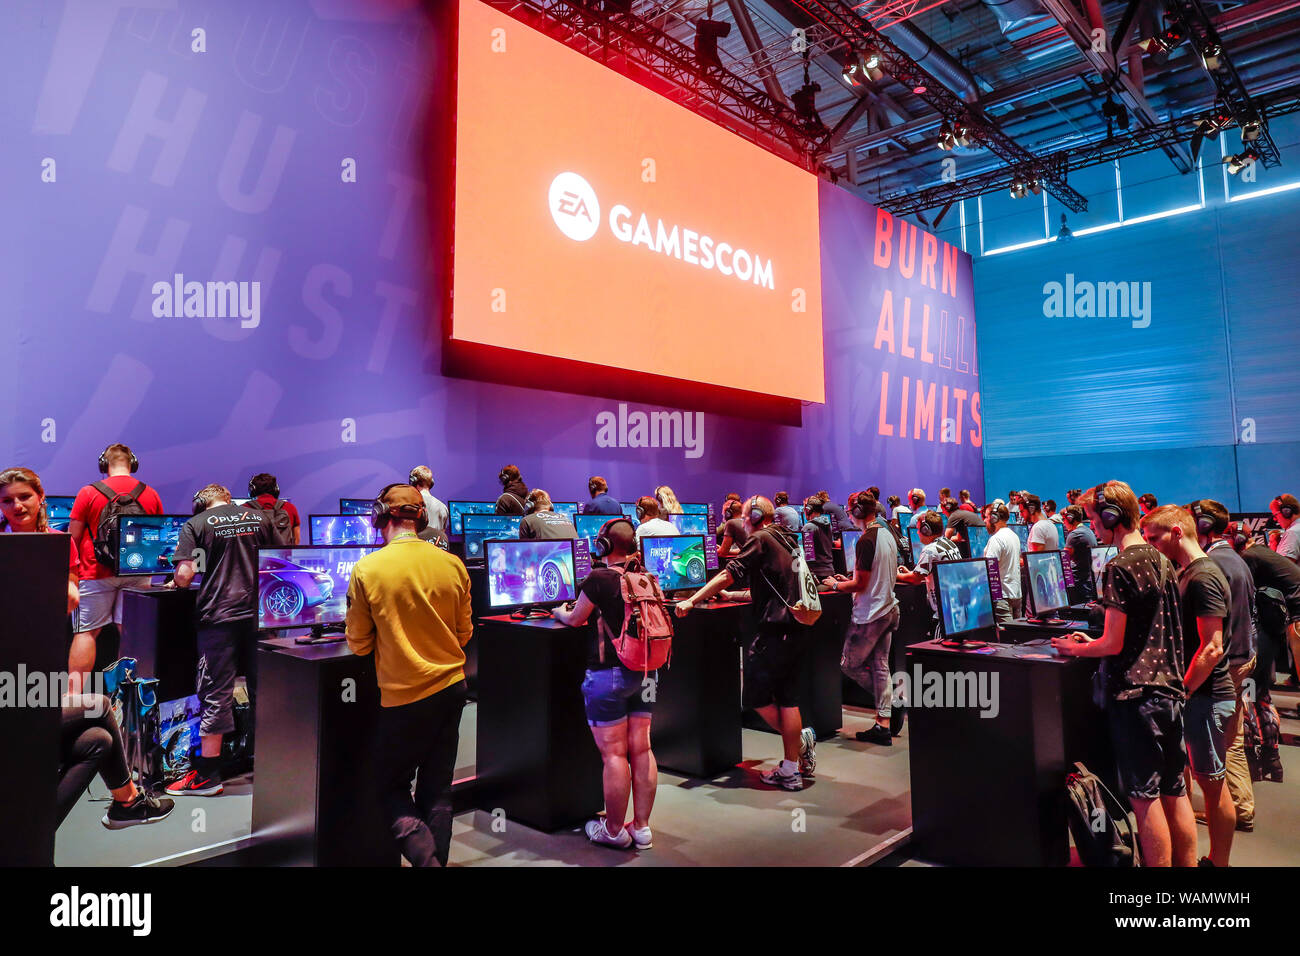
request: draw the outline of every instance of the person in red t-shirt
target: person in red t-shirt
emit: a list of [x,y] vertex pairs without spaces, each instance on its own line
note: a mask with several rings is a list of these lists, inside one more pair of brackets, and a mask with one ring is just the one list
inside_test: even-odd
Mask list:
[[[0,530],[19,533],[59,533],[49,526],[45,502],[45,493],[40,478],[35,472],[23,467],[13,467],[0,472]],[[79,603],[79,589],[78,585],[80,564],[76,545],[69,536],[69,548],[70,552],[67,601],[69,614],[75,612]]]
[[278,501],[291,520],[293,537],[293,543],[297,545],[301,544],[301,525],[299,512],[291,502],[279,498],[280,491],[277,477],[268,473],[261,473],[250,479],[248,487],[250,495],[261,510],[269,512],[273,510]]
[[969,490],[961,490],[959,493],[959,501],[960,499],[959,509],[968,511],[979,514],[978,510],[971,501],[971,496]]
[[[94,552],[94,541],[102,512],[110,499],[92,485],[82,487],[73,502],[69,530],[79,550],[80,568],[80,603],[72,646],[69,657],[70,685],[73,693],[80,693],[80,680],[94,667],[97,638],[102,628],[111,622],[122,625],[122,591],[126,589],[146,589],[149,585],[149,577],[115,576],[113,568],[99,565]],[[139,482],[132,476],[138,467],[138,460],[130,448],[123,444],[115,443],[108,446],[99,458],[99,469],[106,476],[102,482],[117,494],[130,494]],[[163,514],[163,506],[156,492],[146,486],[138,496],[139,503],[147,514]]]

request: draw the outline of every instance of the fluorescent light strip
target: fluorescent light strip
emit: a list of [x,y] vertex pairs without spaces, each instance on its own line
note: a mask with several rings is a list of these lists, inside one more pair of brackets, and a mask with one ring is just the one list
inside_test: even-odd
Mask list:
[[1238,195],[1229,196],[1229,202],[1242,201],[1259,197],[1275,194],[1300,188],[1300,181],[1294,182]]
[[[1122,227],[1170,217],[1202,209],[1198,203],[1161,212],[1117,222],[1077,230],[1072,233],[1075,238],[1107,231]],[[985,257],[1025,249],[1057,240],[1053,238],[1035,240],[989,250],[983,254]],[[1295,183],[1291,188],[1300,187],[1300,183]],[[1262,192],[1248,195],[1261,195]]]
[[986,257],[1033,247],[1045,244],[1049,242],[1055,241],[1055,239],[1042,238],[1026,242],[993,249],[984,252],[982,256]]

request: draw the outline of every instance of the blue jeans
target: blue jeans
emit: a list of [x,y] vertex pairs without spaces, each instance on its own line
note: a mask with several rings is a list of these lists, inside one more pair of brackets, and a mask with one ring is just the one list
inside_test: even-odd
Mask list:
[[890,669],[890,652],[892,637],[900,622],[900,609],[896,605],[890,612],[875,620],[864,624],[850,623],[843,646],[841,665],[842,672],[860,686],[873,691],[879,719],[889,719],[892,709],[892,693]]

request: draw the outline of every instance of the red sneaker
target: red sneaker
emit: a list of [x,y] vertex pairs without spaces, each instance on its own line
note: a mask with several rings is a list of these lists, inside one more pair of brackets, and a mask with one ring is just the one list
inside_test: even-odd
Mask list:
[[224,789],[223,783],[220,779],[209,777],[200,777],[197,771],[191,770],[182,777],[174,781],[164,789],[167,794],[175,796],[213,796],[221,794]]

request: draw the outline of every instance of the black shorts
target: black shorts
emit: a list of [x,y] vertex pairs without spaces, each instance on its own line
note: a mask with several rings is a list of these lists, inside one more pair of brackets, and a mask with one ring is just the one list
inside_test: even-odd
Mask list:
[[1106,710],[1119,776],[1119,785],[1130,798],[1153,800],[1161,796],[1180,796],[1185,793],[1184,768],[1187,764],[1183,722],[1183,702],[1166,697],[1152,695],[1131,700],[1109,701]]
[[780,626],[761,625],[758,634],[748,648],[745,659],[743,704],[746,709],[754,709],[774,704],[780,707],[791,708],[799,706],[798,693],[804,654],[808,639],[808,629],[794,623]]
[[250,618],[242,621],[216,624],[200,624],[197,629],[198,666],[197,671],[197,692],[201,703],[200,734],[229,734],[234,731],[234,692],[237,673],[242,671],[248,679],[248,687],[251,698],[255,682],[253,674],[256,637],[256,619]]

